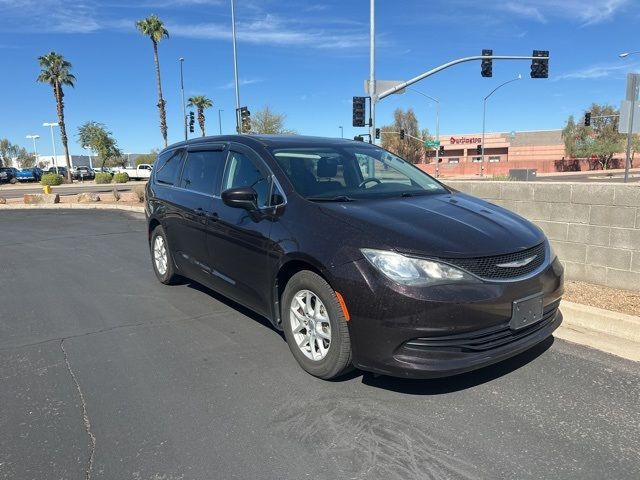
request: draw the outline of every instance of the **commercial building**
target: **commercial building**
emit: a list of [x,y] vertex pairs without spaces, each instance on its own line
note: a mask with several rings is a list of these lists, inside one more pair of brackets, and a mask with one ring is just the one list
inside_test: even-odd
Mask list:
[[[566,152],[561,130],[546,130],[546,131],[506,132],[497,132],[485,133],[484,163],[481,156],[482,134],[464,134],[442,135],[439,139],[444,152],[438,165],[439,174],[443,176],[471,175],[480,174],[483,168],[486,175],[507,175],[510,169],[519,168],[535,169],[540,173],[546,173],[562,171],[572,171],[593,169],[593,161],[568,159]],[[435,151],[430,151],[426,163],[419,166],[431,174],[436,174]],[[613,167],[621,167],[624,157],[624,153],[615,154]]]

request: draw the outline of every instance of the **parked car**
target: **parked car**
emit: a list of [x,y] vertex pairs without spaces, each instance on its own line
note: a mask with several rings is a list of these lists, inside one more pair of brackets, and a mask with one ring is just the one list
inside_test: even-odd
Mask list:
[[513,212],[452,189],[390,152],[364,142],[295,136],[242,136],[204,137],[175,144],[161,152],[147,187],[145,206],[152,263],[158,281],[170,285],[181,275],[203,284],[268,318],[283,333],[296,360],[310,374],[327,379],[339,376],[353,367],[386,375],[426,378],[462,373],[512,357],[547,339],[563,320],[558,307],[563,291],[563,268],[541,229]]
[[[52,173],[61,175],[66,178],[67,176],[67,171],[66,167],[50,167],[47,171],[46,173]],[[73,175],[72,173],[72,177],[73,179]]]
[[95,173],[93,169],[87,166],[77,166],[74,175],[75,178],[80,179],[86,179],[91,180],[95,179]]
[[9,183],[13,184],[17,183],[18,179],[18,170],[13,167],[0,167],[0,183]]
[[122,172],[127,173],[130,179],[135,180],[141,180],[150,178],[151,173],[153,169],[153,166],[149,164],[141,164],[134,168],[120,168],[116,169],[116,172]]
[[41,179],[43,171],[37,167],[31,168],[23,168],[17,172],[17,180],[21,182],[26,182],[30,181],[37,182]]

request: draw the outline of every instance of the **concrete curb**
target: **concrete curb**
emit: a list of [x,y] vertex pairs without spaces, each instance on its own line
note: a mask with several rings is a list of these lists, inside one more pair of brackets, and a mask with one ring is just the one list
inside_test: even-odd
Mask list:
[[563,301],[560,308],[564,317],[564,321],[560,328],[555,332],[555,336],[561,339],[587,346],[631,360],[640,362],[640,317],[625,314],[569,302]]
[[18,204],[5,204],[0,206],[0,212],[4,210],[30,210],[52,209],[56,210],[61,209],[106,209],[130,211],[144,213],[144,207],[142,206],[123,205],[111,204],[102,204],[98,203],[69,203],[47,204],[36,204],[32,205]]

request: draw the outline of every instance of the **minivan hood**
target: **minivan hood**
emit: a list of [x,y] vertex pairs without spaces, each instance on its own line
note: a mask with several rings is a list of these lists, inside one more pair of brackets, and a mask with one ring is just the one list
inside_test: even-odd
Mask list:
[[511,253],[530,248],[544,241],[545,236],[539,228],[513,212],[471,196],[457,193],[419,196],[415,197],[318,204],[324,213],[359,230],[363,236],[354,240],[362,245],[351,245],[358,248],[392,249],[404,253],[442,257],[475,257]]

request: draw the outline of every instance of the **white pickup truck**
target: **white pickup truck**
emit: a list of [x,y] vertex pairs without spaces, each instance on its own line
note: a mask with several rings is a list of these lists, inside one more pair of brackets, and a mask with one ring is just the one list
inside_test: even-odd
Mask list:
[[118,172],[123,172],[127,173],[130,179],[135,180],[145,180],[150,178],[151,172],[153,167],[149,164],[141,164],[134,168],[119,168],[115,170]]

